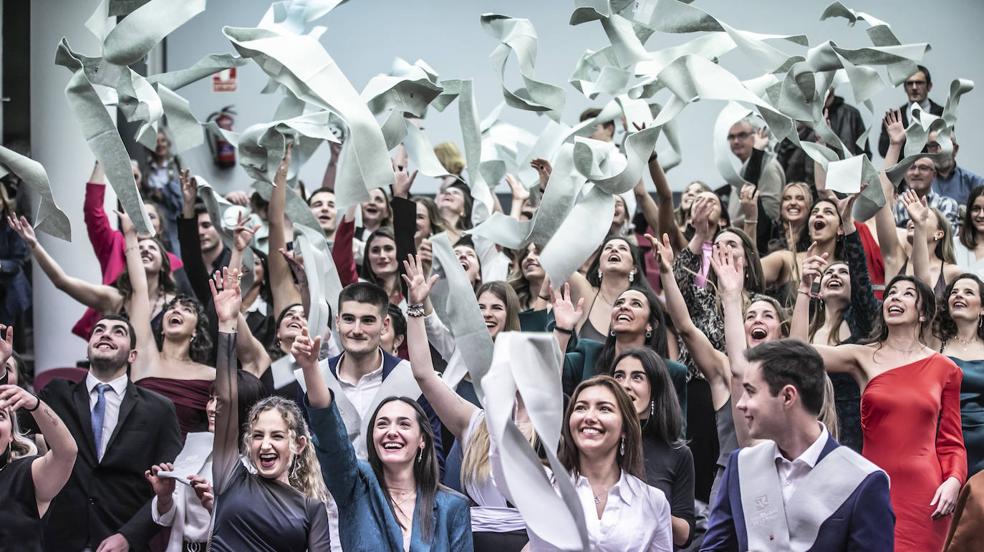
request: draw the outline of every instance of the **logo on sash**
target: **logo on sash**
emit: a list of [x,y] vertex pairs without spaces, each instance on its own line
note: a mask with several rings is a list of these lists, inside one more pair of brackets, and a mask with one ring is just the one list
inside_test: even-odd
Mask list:
[[769,506],[768,495],[761,495],[756,497],[755,498],[755,505],[758,511],[766,510]]

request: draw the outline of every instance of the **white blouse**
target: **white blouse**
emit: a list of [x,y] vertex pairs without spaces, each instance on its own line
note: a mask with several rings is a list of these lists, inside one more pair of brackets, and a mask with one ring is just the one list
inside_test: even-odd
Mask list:
[[976,275],[984,279],[984,259],[978,260],[974,251],[970,250],[961,243],[959,239],[955,237],[953,241],[955,257],[956,263],[963,272],[968,272]]
[[[471,507],[471,523],[473,532],[507,532],[524,530],[526,526],[522,516],[516,508],[508,506],[507,499],[498,491],[490,472],[490,477],[483,481],[469,481],[464,489],[468,495],[477,505]],[[476,409],[470,419],[469,424],[462,437],[463,449],[470,441],[471,437],[480,424],[485,424],[484,410]]]

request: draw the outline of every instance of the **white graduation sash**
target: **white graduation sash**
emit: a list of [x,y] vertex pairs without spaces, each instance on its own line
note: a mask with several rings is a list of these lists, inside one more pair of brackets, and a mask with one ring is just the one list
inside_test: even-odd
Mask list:
[[780,479],[775,464],[776,445],[772,440],[742,450],[738,454],[739,485],[747,535],[749,552],[793,551],[798,552],[809,550],[816,540],[821,524],[841,506],[867,476],[879,468],[848,448],[839,446],[821,459],[809,474],[799,481],[788,503],[783,502]]
[[[359,412],[355,406],[348,398],[341,384],[332,372],[326,359],[319,363],[319,368],[328,386],[332,390],[335,402],[343,419],[349,439],[355,448],[356,454],[361,459],[367,458],[364,418],[370,416],[384,399],[393,396],[403,396],[418,399],[422,393],[413,376],[409,363],[402,361],[393,368],[382,382],[380,387],[365,412]],[[294,370],[294,376],[306,394],[307,390],[302,369]]]

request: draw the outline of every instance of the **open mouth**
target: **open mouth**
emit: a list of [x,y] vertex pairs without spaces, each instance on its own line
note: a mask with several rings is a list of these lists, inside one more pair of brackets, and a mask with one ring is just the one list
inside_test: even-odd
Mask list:
[[466,272],[471,269],[471,267],[470,262],[464,259],[459,259],[459,263],[463,270]]
[[961,308],[966,308],[967,304],[964,300],[960,299],[957,299],[953,301],[952,309],[956,309]]
[[894,304],[888,307],[887,312],[890,315],[900,315],[904,314],[905,310],[902,306],[897,304]]
[[261,453],[258,458],[260,466],[259,467],[264,470],[270,470],[274,468],[278,459],[278,455],[273,452],[269,453]]
[[317,219],[319,222],[324,224],[329,223],[333,220],[332,216],[328,214],[324,214],[319,216],[318,215]]
[[623,312],[623,313],[618,314],[615,319],[616,322],[631,322],[633,319],[631,315]]
[[96,344],[95,349],[100,350],[115,350],[116,348],[114,344],[110,341],[100,341]]
[[184,320],[182,316],[178,314],[173,314],[167,318],[167,324],[171,326],[179,326],[183,324]]
[[843,289],[843,282],[836,278],[831,278],[827,284],[827,289]]
[[767,338],[768,334],[767,330],[761,326],[757,326],[752,328],[749,335],[755,340],[762,340]]
[[493,319],[486,318],[485,320],[485,324],[488,329],[491,329],[496,327],[497,326],[497,322]]
[[614,263],[618,263],[622,261],[622,259],[620,255],[616,254],[613,254],[608,256],[606,260],[609,262]]
[[286,328],[289,329],[293,329],[298,331],[302,331],[303,329],[303,324],[299,321],[292,321],[287,324]]
[[593,426],[582,426],[579,430],[579,432],[582,436],[590,438],[597,438],[603,435],[605,433],[601,428]]
[[398,451],[404,449],[406,445],[404,443],[395,441],[391,441],[382,443],[383,450],[390,451]]
[[790,205],[792,206],[787,206],[786,211],[787,216],[798,217],[802,213],[802,209],[798,206]]
[[822,231],[827,225],[826,221],[825,221],[821,219],[818,219],[813,222],[812,226],[815,231]]

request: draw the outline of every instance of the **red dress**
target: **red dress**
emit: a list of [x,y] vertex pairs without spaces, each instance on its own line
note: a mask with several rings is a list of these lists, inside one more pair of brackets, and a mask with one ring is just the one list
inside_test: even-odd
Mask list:
[[951,519],[949,515],[933,521],[930,503],[937,489],[946,478],[955,477],[963,484],[967,473],[967,462],[962,433],[960,411],[960,387],[963,373],[948,357],[935,353],[928,357],[884,372],[871,379],[861,395],[861,421],[864,438],[863,455],[883,469],[889,475],[891,502],[896,517],[895,536],[895,552],[938,552],[942,549]]

